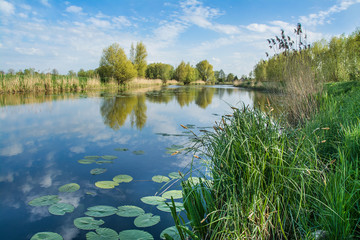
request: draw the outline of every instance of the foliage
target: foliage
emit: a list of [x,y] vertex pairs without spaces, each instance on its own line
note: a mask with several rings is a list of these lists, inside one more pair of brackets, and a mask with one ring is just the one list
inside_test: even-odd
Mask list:
[[213,66],[206,60],[202,60],[204,61],[200,61],[197,65],[196,63],[196,69],[198,70],[200,78],[204,81],[212,81],[214,77]]
[[[146,59],[147,55],[146,47],[145,46],[142,42],[138,42],[136,45],[135,52],[135,54],[132,61],[136,70],[137,70],[137,75],[140,77],[145,77],[145,73],[147,65]],[[133,46],[132,44],[132,48],[133,50]]]
[[190,65],[190,63],[185,64],[185,63],[183,60],[175,70],[174,76],[176,80],[185,84],[185,85],[198,79],[198,71]]
[[145,77],[151,79],[159,79],[163,80],[164,83],[166,83],[166,81],[172,79],[174,73],[174,69],[172,65],[161,63],[152,63],[147,66]]

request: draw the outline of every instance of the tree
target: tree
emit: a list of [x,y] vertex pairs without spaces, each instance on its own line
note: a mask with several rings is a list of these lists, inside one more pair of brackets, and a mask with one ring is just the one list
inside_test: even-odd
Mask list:
[[213,79],[214,78],[214,74],[213,67],[207,60],[204,60],[200,62],[196,65],[196,68],[199,72],[200,78],[204,81],[209,81]]
[[68,72],[68,76],[73,77],[77,76],[76,75],[76,72],[73,70],[69,70]]
[[221,69],[219,72],[217,81],[218,80],[220,82],[224,82],[226,78],[226,76],[223,70]]
[[185,64],[185,63],[186,62],[182,61],[175,71],[175,79],[185,84],[189,84],[191,82],[196,80],[198,76],[197,70],[190,65],[190,63]]
[[146,72],[146,78],[153,79],[160,79],[164,81],[166,84],[166,81],[171,79],[174,71],[174,67],[168,64],[158,63],[153,63],[148,65],[145,74]]
[[103,50],[103,52],[98,70],[99,73],[102,78],[112,78],[116,80],[119,85],[123,84],[136,76],[137,74],[136,70],[130,60],[128,60],[126,55],[123,49],[116,42]]
[[[145,77],[145,72],[147,65],[146,59],[147,55],[147,53],[145,45],[141,42],[138,42],[136,46],[134,59],[133,62],[134,65],[137,71],[139,77]],[[133,49],[133,44],[132,47]]]
[[233,81],[235,77],[234,74],[230,73],[229,73],[226,80],[228,82],[232,82]]

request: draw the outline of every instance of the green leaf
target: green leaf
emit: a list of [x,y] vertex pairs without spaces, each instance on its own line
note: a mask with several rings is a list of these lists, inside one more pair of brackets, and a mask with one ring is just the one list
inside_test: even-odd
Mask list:
[[125,240],[154,240],[153,236],[149,233],[145,231],[139,230],[126,230],[119,233],[120,240],[124,239]]
[[179,233],[176,227],[177,226],[171,226],[173,227],[169,227],[165,229],[161,232],[160,237],[162,239],[166,239],[165,236],[165,234],[167,234],[174,240],[181,240]]
[[82,217],[74,219],[74,225],[78,228],[84,230],[91,230],[99,228],[100,225],[104,224],[104,221],[102,220],[96,220],[92,217]]
[[172,191],[168,191],[162,194],[162,197],[167,199],[171,199],[172,196],[174,199],[178,199],[182,198],[182,191],[180,190],[170,190]]
[[[157,208],[158,209],[161,211],[167,212],[171,212],[171,210],[169,206],[165,203],[162,203],[158,205]],[[184,209],[183,203],[178,202],[174,202],[175,204],[176,212],[183,211]],[[172,205],[171,203],[167,203],[170,204],[171,207]]]
[[84,157],[85,159],[96,160],[100,158],[100,156],[99,156],[86,156]]
[[129,205],[125,205],[123,206],[119,206],[117,211],[116,214],[123,217],[136,217],[145,213],[145,212],[142,208],[135,206]]
[[56,203],[58,204],[54,204],[49,207],[48,210],[51,214],[56,215],[64,215],[66,213],[70,213],[74,211],[74,206],[72,204],[66,203]]
[[109,228],[98,228],[97,230],[96,228],[96,233],[94,232],[88,232],[86,235],[86,239],[89,240],[115,240],[119,239],[119,236],[117,232]]
[[162,197],[158,196],[149,196],[145,197],[142,197],[141,200],[143,202],[150,205],[158,205],[166,201],[166,199]]
[[107,171],[107,169],[105,168],[96,168],[94,169],[93,169],[89,172],[93,175],[98,175],[103,173]]
[[171,181],[170,180],[168,177],[160,175],[155,175],[157,176],[153,176],[152,179],[153,181],[159,183]]
[[99,160],[95,162],[98,164],[109,163],[113,163],[113,161],[111,160]]
[[91,159],[82,159],[77,161],[79,162],[77,163],[84,164],[90,164],[95,163],[95,160]]
[[39,197],[32,200],[28,203],[29,205],[34,206],[46,206],[54,204],[60,201],[61,199],[56,195],[47,195],[45,196]]
[[95,206],[88,208],[86,212],[85,211],[85,215],[92,217],[103,217],[110,216],[116,213],[118,209],[114,207],[110,206],[100,205],[96,206]]
[[113,187],[120,185],[116,182],[112,181],[99,181],[95,183],[95,187],[96,186],[99,188],[106,189],[110,189],[115,188]]
[[118,151],[128,151],[128,149],[126,148],[116,148],[113,150]]
[[39,232],[32,236],[30,240],[63,240],[63,237],[57,233],[51,232]]
[[133,151],[133,154],[138,155],[143,155],[145,152],[141,150],[136,150],[138,151]]
[[71,183],[64,185],[60,187],[59,187],[58,191],[59,189],[59,192],[74,192],[80,189],[80,186],[78,184],[74,183]]
[[179,173],[180,172],[171,172],[170,174],[169,172],[169,177],[173,179],[180,179],[181,177]]
[[113,180],[115,182],[120,183],[124,182],[127,183],[132,181],[134,179],[131,176],[127,175],[118,175],[114,177]]
[[151,213],[148,213],[141,215],[135,218],[134,223],[136,227],[149,227],[155,225],[160,222],[160,216],[155,215],[155,216]]
[[113,160],[119,158],[117,156],[109,155],[105,155],[100,157],[103,159],[108,160]]

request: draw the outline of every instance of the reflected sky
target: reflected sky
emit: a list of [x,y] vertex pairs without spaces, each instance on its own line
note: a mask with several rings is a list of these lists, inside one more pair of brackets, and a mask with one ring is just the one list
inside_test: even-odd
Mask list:
[[[12,94],[8,100],[5,95],[1,96],[0,121],[0,230],[3,239],[28,239],[37,232],[46,231],[58,232],[66,239],[84,239],[87,231],[77,229],[72,223],[75,218],[84,216],[86,208],[97,205],[108,205],[116,207],[123,205],[135,205],[141,207],[146,211],[161,216],[161,222],[155,226],[144,229],[152,234],[156,240],[162,230],[173,225],[171,214],[161,212],[154,207],[140,202],[141,197],[153,195],[161,189],[162,185],[151,181],[153,175],[167,175],[171,172],[178,171],[186,172],[192,160],[191,155],[171,155],[166,153],[166,148],[174,144],[188,145],[189,138],[180,124],[190,124],[195,125],[194,131],[198,131],[197,127],[210,127],[224,115],[232,112],[230,106],[241,107],[245,105],[253,106],[256,102],[266,102],[266,95],[231,87],[212,86],[177,87],[174,86],[146,92],[102,93],[51,95],[20,95],[18,100]],[[76,207],[74,212],[61,216],[50,215],[46,207],[32,207],[27,204],[30,200],[42,195],[59,195],[61,202],[71,203]],[[98,188],[93,184],[97,181],[110,180],[118,174],[127,174],[135,178],[133,182],[120,184],[117,188],[107,190]],[[102,218],[105,222],[104,226],[119,231],[135,228],[132,218],[124,218],[116,216]],[[113,163],[84,165],[76,162],[88,155],[114,155],[118,157]],[[71,182],[78,183],[81,187],[79,191],[72,193],[58,193],[58,187]],[[105,173],[98,175],[91,175],[89,170],[100,167],[108,169]],[[126,148],[130,151],[118,152],[114,148]],[[142,155],[133,154],[138,150],[145,151]],[[179,189],[179,185],[175,184],[171,189]]]

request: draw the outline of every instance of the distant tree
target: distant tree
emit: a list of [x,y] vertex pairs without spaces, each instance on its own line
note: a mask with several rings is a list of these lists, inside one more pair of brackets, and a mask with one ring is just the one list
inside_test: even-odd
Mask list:
[[224,82],[226,78],[225,72],[221,69],[219,72],[218,79],[217,78],[218,82]]
[[186,65],[184,61],[182,61],[176,69],[175,72],[175,79],[179,81],[180,82],[185,82],[187,74]]
[[98,69],[99,74],[103,78],[112,78],[117,81],[119,85],[124,83],[128,81],[132,78],[136,76],[137,74],[136,70],[130,60],[128,60],[124,51],[117,43],[115,43],[104,49],[103,48],[103,53],[100,61],[100,65]]
[[25,74],[23,75],[29,76],[33,76],[35,72],[35,69],[33,68],[27,68],[29,69],[25,69],[23,73]]
[[[141,42],[138,42],[136,46],[134,59],[133,63],[137,72],[139,77],[145,77],[145,72],[147,65],[146,56],[147,58],[147,53],[145,45]],[[132,47],[133,49],[133,44]]]
[[10,68],[9,70],[8,68],[7,74],[11,75],[15,75],[15,70]]
[[69,70],[67,75],[71,77],[75,77],[76,76],[76,72],[73,70]]
[[77,75],[79,77],[87,77],[87,75],[84,69],[81,68],[78,72]]
[[200,77],[203,81],[209,81],[213,79],[214,78],[214,74],[213,67],[207,60],[203,60],[196,65],[196,69],[198,70]]
[[227,76],[226,81],[228,82],[232,82],[233,81],[235,77],[233,73],[229,73]]
[[133,42],[131,45],[129,59],[134,65],[135,63],[135,48]]
[[160,79],[164,82],[171,79],[173,75],[174,70],[173,66],[169,65],[170,64],[157,63],[153,63],[148,65],[145,74],[146,78],[153,79]]
[[52,68],[51,74],[54,76],[60,75],[59,74],[58,70],[54,68],[53,70]]

